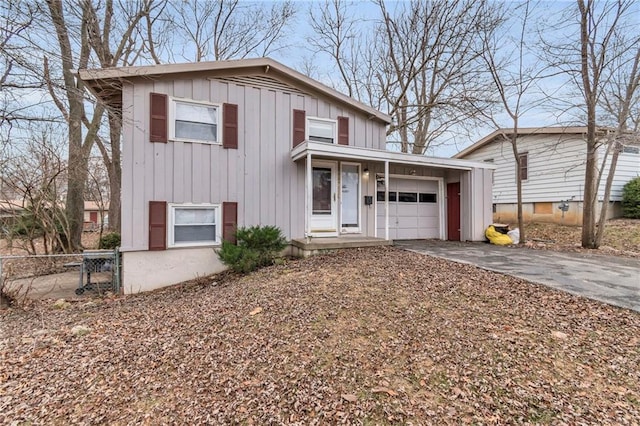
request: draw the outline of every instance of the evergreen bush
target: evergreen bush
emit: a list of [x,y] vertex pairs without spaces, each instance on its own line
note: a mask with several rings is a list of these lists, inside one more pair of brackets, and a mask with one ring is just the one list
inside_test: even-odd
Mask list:
[[218,256],[222,262],[236,272],[243,273],[247,273],[262,267],[271,265],[286,246],[287,242],[279,228],[274,226],[254,226],[238,228],[235,233],[237,245],[227,241],[223,241],[222,248],[218,251]]
[[100,239],[98,245],[98,249],[115,249],[121,245],[121,238],[120,234],[116,232],[112,232],[104,235]]
[[640,177],[636,177],[625,184],[623,188],[622,207],[622,211],[623,217],[627,218],[640,219]]

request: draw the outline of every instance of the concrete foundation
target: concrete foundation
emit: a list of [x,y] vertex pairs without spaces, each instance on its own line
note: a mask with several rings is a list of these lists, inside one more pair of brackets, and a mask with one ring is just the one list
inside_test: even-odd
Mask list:
[[124,294],[131,294],[153,290],[193,279],[201,276],[205,276],[220,272],[227,268],[219,260],[214,248],[209,247],[205,248],[196,248],[174,249],[159,251],[149,251],[127,252],[122,253],[122,286]]
[[[568,201],[568,210],[564,212],[560,209],[560,202],[523,203],[523,217],[525,222],[555,223],[573,226],[579,226],[582,224],[583,208],[583,203],[578,201]],[[493,214],[493,220],[497,223],[507,223],[512,224],[517,223],[517,203],[495,204],[495,210]],[[608,209],[607,216],[607,220],[621,216],[621,206],[619,202],[611,202]],[[598,202],[596,216],[598,218],[602,203]]]

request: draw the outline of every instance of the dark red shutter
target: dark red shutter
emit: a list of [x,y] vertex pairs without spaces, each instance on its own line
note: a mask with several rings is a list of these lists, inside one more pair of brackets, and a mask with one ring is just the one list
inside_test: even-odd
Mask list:
[[167,210],[167,203],[164,201],[149,201],[149,251],[161,250],[165,250],[167,245],[166,242]]
[[168,98],[166,94],[150,93],[150,142],[156,142],[167,143],[168,105]]
[[236,238],[235,233],[237,225],[237,202],[222,202],[222,220],[223,224],[222,233],[223,239],[232,243],[236,245]]
[[305,111],[293,109],[293,141],[292,146],[294,147],[302,143],[305,139],[306,115]]
[[340,116],[337,118],[338,122],[338,144],[343,145],[349,145],[349,118],[347,117]]
[[238,149],[238,106],[235,104],[229,104],[225,103],[223,106],[223,126],[222,143],[224,148]]

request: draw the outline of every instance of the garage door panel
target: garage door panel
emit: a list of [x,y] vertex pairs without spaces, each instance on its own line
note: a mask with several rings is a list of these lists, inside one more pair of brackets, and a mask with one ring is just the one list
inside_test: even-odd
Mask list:
[[397,219],[395,222],[396,226],[394,227],[405,229],[414,229],[418,227],[418,218],[414,216],[412,217],[397,217]]
[[420,228],[438,228],[438,219],[434,217],[418,217],[417,220],[417,226]]
[[[415,217],[419,215],[419,209],[417,204],[409,204],[397,203],[397,215],[401,217],[409,217],[407,216]],[[390,212],[391,214],[391,209]]]
[[418,207],[417,215],[420,216],[431,216],[438,217],[439,212],[438,205],[434,203],[432,204],[420,204]]
[[437,228],[419,228],[418,231],[418,238],[423,239],[435,239],[439,238],[439,229]]
[[[438,194],[438,181],[425,181],[417,179],[392,179],[389,183],[389,192],[407,192],[397,199],[414,200],[416,202],[402,201],[389,201],[389,238],[394,239],[427,239],[440,237],[439,216],[440,212],[439,205],[440,199],[433,203],[419,202],[420,194]],[[384,236],[385,212],[385,202],[377,202],[378,236]]]

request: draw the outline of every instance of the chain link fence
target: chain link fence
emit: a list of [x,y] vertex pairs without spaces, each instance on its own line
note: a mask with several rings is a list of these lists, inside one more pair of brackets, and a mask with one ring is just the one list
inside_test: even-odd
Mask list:
[[10,298],[19,301],[28,298],[68,298],[74,295],[82,295],[86,292],[94,294],[103,294],[107,292],[120,294],[120,252],[116,250],[92,250],[77,254],[33,255],[22,255],[0,256],[0,291]]

